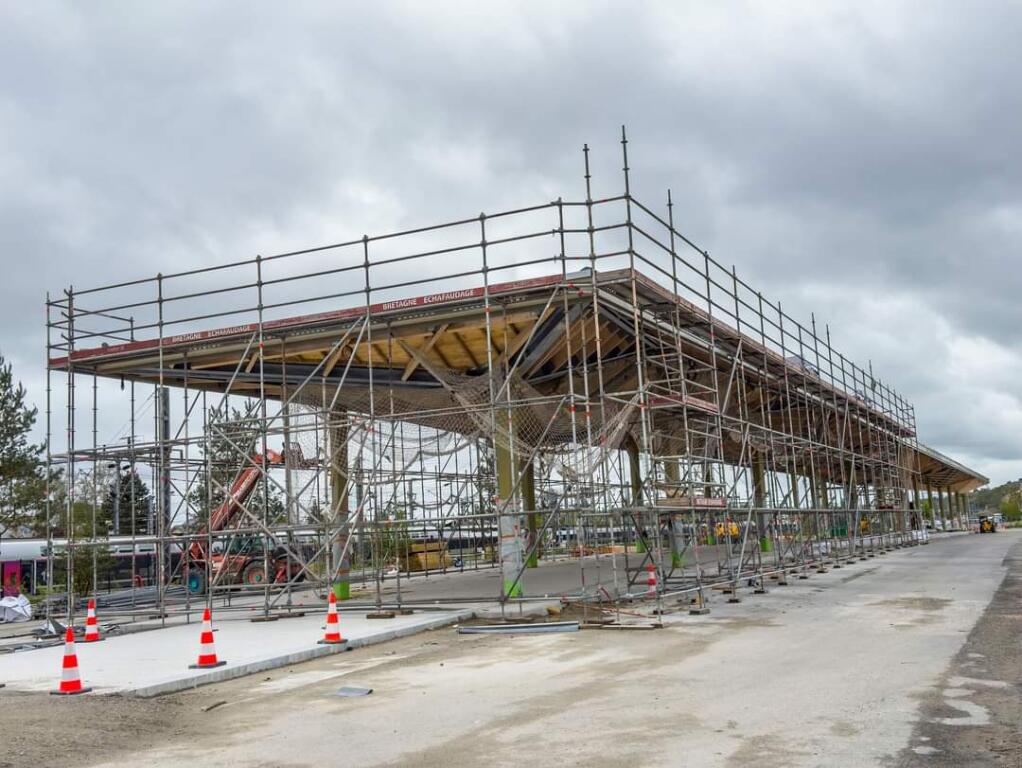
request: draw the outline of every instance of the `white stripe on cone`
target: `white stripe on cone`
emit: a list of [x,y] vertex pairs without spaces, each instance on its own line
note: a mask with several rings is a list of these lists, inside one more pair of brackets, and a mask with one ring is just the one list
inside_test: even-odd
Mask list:
[[95,608],[95,600],[91,598],[88,602],[88,609],[84,642],[95,642],[101,639],[98,626]]
[[73,629],[69,624],[66,630],[64,654],[62,658],[62,665],[61,680],[57,690],[52,693],[65,695],[70,694],[86,693],[92,689],[83,687],[81,682],[74,643]]
[[211,621],[211,612],[208,607],[204,610],[203,619],[202,630],[200,638],[200,651],[196,664],[190,665],[190,668],[206,668],[222,666],[225,662],[218,659],[216,654]]
[[337,611],[335,594],[331,591],[329,595],[328,604],[328,610],[324,637],[319,644],[339,644],[347,641],[341,636],[339,629],[339,619]]

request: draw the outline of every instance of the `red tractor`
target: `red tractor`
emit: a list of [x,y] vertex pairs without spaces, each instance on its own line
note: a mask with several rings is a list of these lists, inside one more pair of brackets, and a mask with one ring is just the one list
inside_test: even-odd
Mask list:
[[193,540],[189,548],[189,563],[185,581],[189,592],[196,594],[206,592],[208,577],[214,585],[227,584],[261,585],[267,580],[267,562],[273,582],[282,583],[299,576],[301,569],[300,564],[288,558],[286,549],[279,547],[266,553],[267,540],[261,536],[232,536],[225,552],[208,552],[208,540],[203,538],[208,532],[216,533],[227,530],[241,522],[243,507],[261,479],[265,467],[284,464],[284,455],[268,449],[265,455],[257,454],[252,458],[252,463],[240,472],[223,502],[211,513],[208,525],[199,530],[200,536]]

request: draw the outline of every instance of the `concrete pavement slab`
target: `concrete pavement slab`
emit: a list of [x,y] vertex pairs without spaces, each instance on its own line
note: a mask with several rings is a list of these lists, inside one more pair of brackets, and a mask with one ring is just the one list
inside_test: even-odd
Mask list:
[[[156,630],[109,637],[106,642],[94,644],[75,643],[83,681],[98,693],[118,693],[148,697],[196,687],[204,684],[226,680],[412,634],[469,619],[475,614],[470,608],[461,610],[421,612],[384,621],[367,619],[364,614],[341,613],[341,632],[348,642],[345,646],[317,645],[322,636],[325,616],[318,615],[261,623],[235,618],[219,621],[214,613],[215,643],[218,656],[226,665],[213,669],[189,669],[187,665],[195,663],[199,647],[200,624],[178,625]],[[10,690],[45,691],[54,688],[59,680],[63,651],[63,645],[0,656],[0,679]]]

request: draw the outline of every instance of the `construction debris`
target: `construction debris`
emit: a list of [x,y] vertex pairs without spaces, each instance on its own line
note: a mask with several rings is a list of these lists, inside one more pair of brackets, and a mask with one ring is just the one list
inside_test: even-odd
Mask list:
[[3,597],[0,601],[0,623],[12,623],[28,621],[32,618],[32,607],[30,602],[25,595],[20,594],[15,596]]
[[562,622],[553,622],[529,624],[468,625],[464,626],[459,626],[457,630],[458,634],[534,634],[564,632],[574,632],[579,630],[580,624],[576,621],[566,621]]
[[337,691],[336,695],[343,697],[360,697],[369,695],[373,693],[373,689],[371,688],[348,686],[344,686]]

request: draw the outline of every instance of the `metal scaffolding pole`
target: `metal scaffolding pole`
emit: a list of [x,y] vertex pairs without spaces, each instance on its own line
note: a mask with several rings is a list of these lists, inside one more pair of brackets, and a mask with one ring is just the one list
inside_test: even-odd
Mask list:
[[[473,598],[496,600],[506,609],[549,596],[544,576],[563,566],[578,574],[559,593],[589,609],[633,599],[660,613],[675,594],[702,611],[712,587],[738,591],[867,557],[911,542],[905,523],[921,525],[919,491],[934,488],[946,489],[959,521],[967,512],[957,489],[971,487],[968,471],[921,449],[909,401],[833,348],[830,327],[798,322],[686,236],[669,190],[665,215],[644,206],[635,191],[624,128],[620,136],[622,192],[606,197],[595,196],[588,144],[583,147],[585,195],[373,236],[48,296],[46,582],[64,589],[45,609],[74,619],[87,563],[91,595],[111,600],[110,615],[189,614],[201,605],[259,612],[265,620],[327,590],[378,612],[414,603],[427,578],[438,573],[472,584]],[[76,376],[92,379],[91,446],[76,436]],[[103,466],[130,484],[130,501],[114,491],[119,526],[105,519]],[[104,403],[127,399],[127,427],[105,441]],[[137,405],[135,386],[152,387],[152,399]],[[50,383],[53,373],[67,376],[63,394]],[[181,388],[180,413],[169,405],[173,388]],[[500,574],[499,590],[478,574]]]

